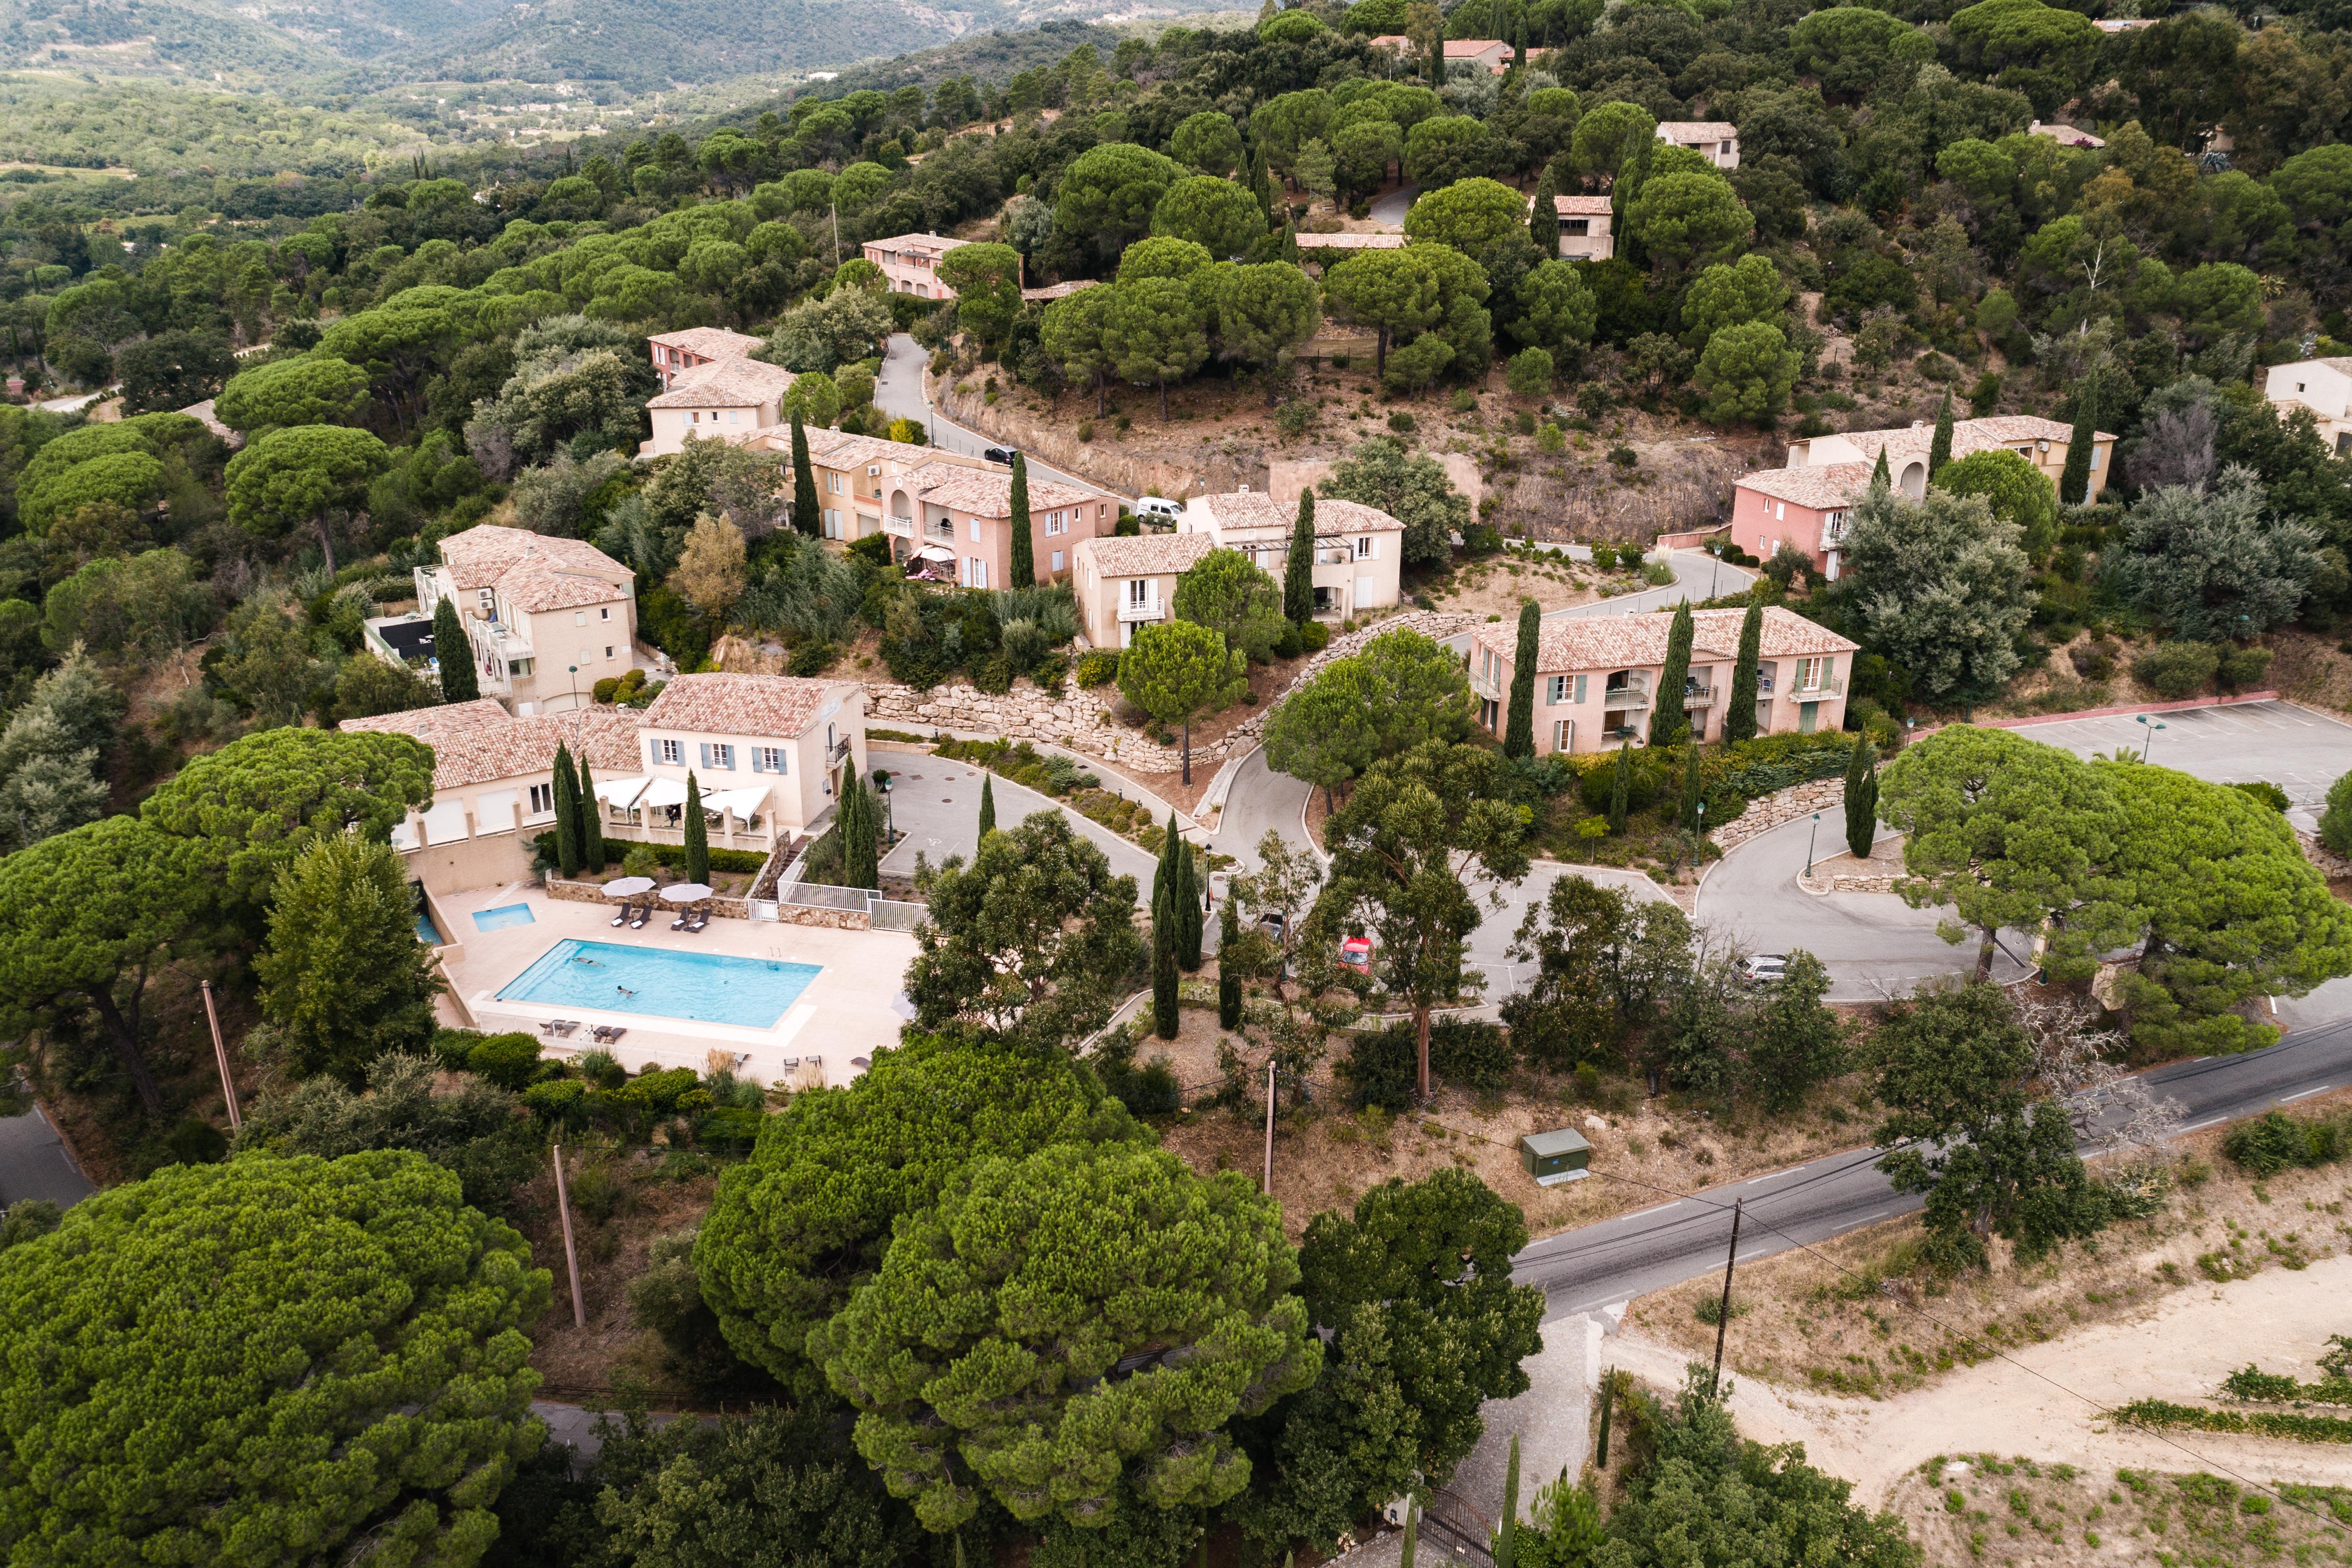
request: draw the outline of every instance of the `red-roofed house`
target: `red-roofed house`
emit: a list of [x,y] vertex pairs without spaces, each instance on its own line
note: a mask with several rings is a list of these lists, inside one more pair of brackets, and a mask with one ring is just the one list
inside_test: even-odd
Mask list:
[[[505,699],[522,715],[577,707],[588,702],[594,681],[653,665],[635,651],[634,571],[583,541],[543,535],[520,529],[483,524],[441,540],[439,563],[414,569],[420,616],[429,620],[442,598],[452,599],[466,631],[481,693]],[[436,658],[451,658],[451,650],[435,649]]]
[[862,247],[864,257],[882,270],[891,291],[925,299],[948,300],[957,298],[955,290],[938,278],[938,264],[947,252],[970,242],[924,232],[866,241]]
[[[1318,496],[1316,502],[1313,576],[1314,612],[1318,618],[1347,619],[1365,610],[1393,606],[1399,602],[1403,524],[1381,510],[1352,501]],[[1284,506],[1267,493],[1247,490],[1191,498],[1177,526],[1179,533],[1207,533],[1219,547],[1239,550],[1280,583],[1285,576],[1296,519],[1296,506]]]
[[[1011,471],[1006,468],[957,468],[929,465],[882,476],[884,531],[913,541],[916,561],[967,588],[1011,587]],[[1121,503],[1108,492],[1033,476],[1027,488],[1035,581],[1047,582],[1070,571],[1070,552],[1080,540],[1114,533]]]
[[[1544,752],[1591,752],[1629,740],[1644,744],[1675,615],[1664,611],[1629,616],[1548,619],[1539,637],[1534,713],[1537,745]],[[1763,610],[1757,707],[1758,733],[1831,731],[1843,728],[1847,670],[1859,645],[1778,605]],[[1694,639],[1684,699],[1696,740],[1720,738],[1745,610],[1694,611]],[[1477,627],[1471,638],[1469,677],[1486,726],[1500,734],[1515,672],[1516,625],[1501,621]]]
[[688,437],[740,441],[782,422],[782,402],[796,377],[782,367],[742,356],[707,363],[679,375],[670,388],[646,402],[652,434],[639,447],[640,458],[676,454]]
[[[1788,467],[1754,472],[1736,481],[1730,531],[1733,542],[1744,551],[1767,560],[1786,542],[1806,552],[1825,579],[1835,580],[1842,571],[1841,546],[1849,510],[1865,493],[1879,454],[1885,452],[1893,489],[1914,498],[1925,495],[1933,425],[1923,422],[1906,428],[1831,434],[1796,441],[1790,447]],[[1956,459],[1986,450],[2011,449],[2056,485],[2064,467],[2073,429],[2066,424],[2033,416],[2008,416],[1956,421],[1951,453]],[[2087,486],[2087,500],[2097,500],[2112,470],[2113,433],[2095,432]]]
[[1686,147],[1706,158],[1718,169],[1737,169],[1739,160],[1737,126],[1729,121],[1661,121],[1656,128],[1656,137],[1674,145]]
[[651,336],[648,341],[652,361],[665,390],[673,385],[677,377],[691,370],[725,359],[741,358],[761,343],[761,339],[715,327],[699,327]]

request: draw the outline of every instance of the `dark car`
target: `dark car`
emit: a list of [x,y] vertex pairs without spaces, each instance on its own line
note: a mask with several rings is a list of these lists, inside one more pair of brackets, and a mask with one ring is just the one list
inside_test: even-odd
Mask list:
[[982,455],[985,461],[992,463],[1010,466],[1019,453],[1017,448],[992,446],[984,448]]

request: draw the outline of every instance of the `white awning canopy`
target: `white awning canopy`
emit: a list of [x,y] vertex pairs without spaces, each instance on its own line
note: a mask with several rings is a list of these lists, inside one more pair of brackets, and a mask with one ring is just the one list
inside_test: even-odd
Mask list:
[[950,547],[940,544],[927,544],[914,552],[913,559],[934,562],[952,563],[956,558],[955,552]]
[[650,781],[647,775],[635,775],[617,779],[595,780],[593,791],[598,799],[616,808],[625,808],[635,804]]
[[422,824],[426,844],[432,846],[466,841],[469,837],[465,801],[460,798],[452,796],[440,799],[432,809],[423,814]]
[[651,779],[643,794],[634,804],[640,807],[659,807],[683,805],[687,797],[687,789],[683,782],[657,776]]
[[716,813],[731,811],[738,821],[746,820],[767,806],[771,791],[765,787],[739,789],[704,795],[701,804],[706,812]]

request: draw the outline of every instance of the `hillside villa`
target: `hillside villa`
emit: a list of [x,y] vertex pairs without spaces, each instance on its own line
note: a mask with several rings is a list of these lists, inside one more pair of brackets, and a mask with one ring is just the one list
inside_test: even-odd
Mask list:
[[[1503,39],[1444,39],[1443,46],[1444,58],[1448,67],[1457,62],[1469,62],[1482,67],[1493,75],[1500,76],[1507,71],[1513,60],[1512,46]],[[1407,35],[1381,35],[1366,40],[1371,47],[1386,49],[1401,57],[1412,53],[1412,40]]]
[[865,771],[866,689],[858,682],[716,672],[675,677],[646,709],[588,707],[558,714],[512,715],[492,698],[343,721],[341,730],[408,734],[435,751],[433,804],[394,828],[392,840],[407,860],[411,877],[435,894],[503,885],[530,877],[532,837],[555,822],[552,763],[559,743],[587,763],[607,838],[682,844],[687,774],[696,774],[710,846],[764,853],[822,817],[836,798],[845,767]]
[[1080,542],[1073,551],[1072,587],[1087,642],[1096,648],[1123,648],[1131,645],[1136,627],[1173,619],[1172,599],[1177,579],[1217,546],[1207,534],[1195,532],[1097,537]]
[[883,273],[890,291],[925,299],[950,300],[956,298],[956,290],[938,278],[938,265],[946,253],[970,242],[924,232],[866,241],[862,247],[863,258],[877,266]]
[[1738,168],[1739,157],[1737,125],[1725,121],[1661,121],[1656,128],[1656,138],[1671,144],[1688,148],[1705,157],[1718,169],[1730,170]]
[[720,360],[742,358],[762,343],[761,339],[716,327],[698,327],[651,336],[648,340],[651,360],[665,390],[675,384],[676,379],[688,372]]
[[[1534,700],[1535,737],[1538,753],[1597,752],[1628,740],[1643,744],[1664,664],[1673,611],[1616,616],[1548,620],[1541,624]],[[1758,734],[1836,731],[1843,726],[1847,670],[1859,645],[1778,605],[1764,608],[1756,713]],[[1694,611],[1694,637],[1684,697],[1695,740],[1720,740],[1745,610]],[[1515,672],[1517,626],[1509,621],[1480,626],[1472,635],[1468,674],[1485,728],[1501,734]]]
[[688,437],[740,440],[783,423],[783,400],[796,378],[790,371],[763,362],[738,356],[714,361],[679,374],[670,388],[648,400],[646,406],[653,436],[638,447],[641,458],[680,452]]
[[[1842,571],[1842,545],[1851,507],[1865,494],[1880,452],[1886,457],[1895,490],[1916,499],[1925,495],[1933,426],[1922,421],[1906,428],[1826,435],[1796,441],[1789,448],[1786,468],[1752,472],[1736,481],[1729,536],[1739,550],[1768,560],[1785,543],[1805,552],[1822,578],[1834,582]],[[1951,451],[1954,459],[1988,450],[2009,449],[2022,457],[2055,486],[2064,468],[2073,427],[2036,416],[2006,416],[1956,421]],[[2095,431],[2085,499],[2096,500],[2111,476],[2114,434]]]
[[2337,456],[2352,451],[2352,357],[2332,357],[2300,361],[2269,367],[2264,386],[2265,396],[2283,420],[2299,408],[2311,412],[2321,437]]
[[[1366,610],[1391,607],[1399,603],[1403,524],[1385,511],[1352,501],[1318,497],[1316,502],[1313,560],[1313,612],[1318,619],[1348,619]],[[1178,534],[1205,534],[1216,546],[1238,550],[1280,583],[1286,576],[1296,511],[1265,493],[1243,489],[1234,493],[1191,497],[1176,524]]]
[[413,569],[418,606],[415,615],[369,622],[366,647],[378,657],[400,664],[431,647],[431,619],[443,598],[452,600],[469,645],[466,652],[432,648],[436,661],[456,656],[472,658],[480,694],[507,700],[521,716],[583,706],[596,680],[657,665],[635,648],[635,572],[584,542],[484,523],[438,542],[439,563]]

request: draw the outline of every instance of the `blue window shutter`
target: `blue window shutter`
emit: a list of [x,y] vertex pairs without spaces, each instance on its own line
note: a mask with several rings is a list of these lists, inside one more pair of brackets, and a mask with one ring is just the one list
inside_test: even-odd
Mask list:
[[788,773],[788,750],[779,747],[775,752],[776,771],[780,776]]
[[1586,688],[1587,677],[1580,674],[1575,677],[1574,685],[1574,701],[1580,705],[1586,700]]
[[756,773],[764,772],[762,748],[753,747],[751,751],[751,770]]
[[710,766],[710,748],[709,742],[698,743],[699,767],[707,772]]

